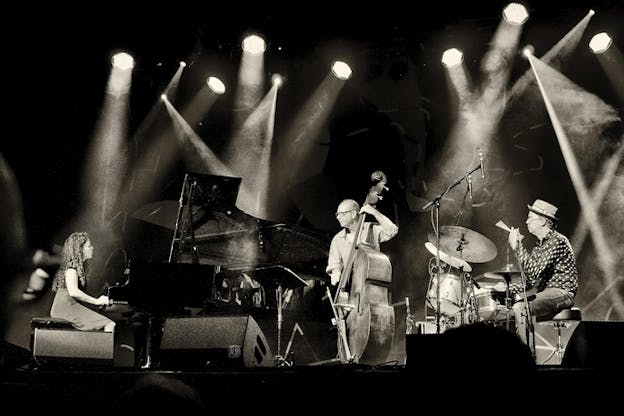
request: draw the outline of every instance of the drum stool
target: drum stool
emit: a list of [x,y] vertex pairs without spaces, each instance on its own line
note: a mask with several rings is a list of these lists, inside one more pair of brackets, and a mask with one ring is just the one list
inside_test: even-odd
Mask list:
[[582,311],[577,307],[570,307],[562,310],[552,318],[549,320],[541,321],[540,324],[551,325],[557,330],[557,343],[555,348],[549,356],[543,362],[544,364],[553,358],[555,353],[560,360],[564,357],[565,347],[563,344],[561,334],[562,328],[568,328],[573,323],[582,321]]

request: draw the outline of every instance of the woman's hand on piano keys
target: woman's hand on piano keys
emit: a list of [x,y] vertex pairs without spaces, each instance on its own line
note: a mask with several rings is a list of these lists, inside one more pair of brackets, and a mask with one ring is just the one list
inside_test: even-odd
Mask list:
[[102,295],[98,298],[97,299],[97,305],[103,306],[107,306],[110,305],[109,299],[108,296],[104,295]]

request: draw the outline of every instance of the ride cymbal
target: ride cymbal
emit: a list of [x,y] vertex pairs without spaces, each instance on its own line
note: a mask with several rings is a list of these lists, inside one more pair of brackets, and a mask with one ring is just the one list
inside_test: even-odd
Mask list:
[[[481,234],[467,228],[458,226],[442,226],[440,229],[440,248],[447,253],[452,253],[461,252],[461,259],[470,263],[484,263],[493,260],[497,254],[497,249],[494,243],[486,237]],[[436,235],[429,232],[428,237],[429,241],[435,246],[436,242]]]

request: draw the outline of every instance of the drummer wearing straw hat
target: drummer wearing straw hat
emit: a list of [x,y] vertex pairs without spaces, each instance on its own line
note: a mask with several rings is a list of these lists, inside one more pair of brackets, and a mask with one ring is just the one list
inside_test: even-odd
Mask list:
[[[578,286],[578,273],[574,254],[568,238],[555,229],[558,222],[557,214],[558,208],[554,205],[538,198],[532,205],[527,205],[529,211],[527,216],[526,225],[529,232],[537,238],[537,244],[529,251],[522,244],[523,237],[518,228],[512,227],[507,241],[515,251],[519,262],[526,277],[527,290],[535,289],[536,295],[529,303],[531,320],[549,320],[560,311],[573,306]],[[527,328],[525,301],[514,303],[513,308],[517,333],[523,341],[530,346],[528,337],[534,335],[528,333]],[[514,295],[523,295],[522,282],[510,284],[510,292]],[[500,284],[494,289],[504,291],[504,284]]]

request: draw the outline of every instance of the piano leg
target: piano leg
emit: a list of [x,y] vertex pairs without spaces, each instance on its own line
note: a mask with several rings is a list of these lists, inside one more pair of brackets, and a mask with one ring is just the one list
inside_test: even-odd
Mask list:
[[160,347],[160,343],[162,339],[164,320],[164,318],[157,316],[150,316],[147,321],[145,341],[145,357],[141,366],[141,368],[159,368],[160,364],[160,359],[159,355]]
[[134,362],[134,366],[138,368],[143,368],[146,363],[147,358],[148,344],[148,324],[146,320],[144,321],[136,321],[133,323],[133,327],[135,346]]

